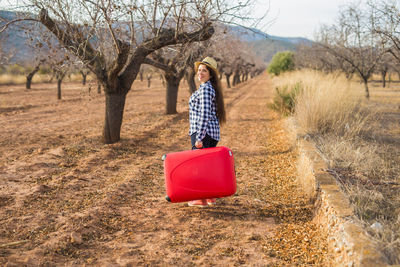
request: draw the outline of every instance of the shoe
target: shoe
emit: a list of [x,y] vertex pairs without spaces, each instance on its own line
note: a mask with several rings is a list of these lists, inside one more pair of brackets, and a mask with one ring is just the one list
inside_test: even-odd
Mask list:
[[214,198],[210,198],[212,199],[208,199],[206,200],[208,205],[215,205],[216,203],[216,199]]
[[209,206],[208,205],[206,200],[204,199],[200,199],[202,200],[197,200],[189,201],[188,204],[190,206],[205,207]]

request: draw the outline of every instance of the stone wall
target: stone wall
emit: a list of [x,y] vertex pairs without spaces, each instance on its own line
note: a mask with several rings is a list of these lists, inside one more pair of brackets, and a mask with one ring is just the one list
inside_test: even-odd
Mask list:
[[311,170],[310,172],[304,171],[299,171],[299,182],[304,188],[306,192],[310,190],[310,184],[314,192],[309,192],[310,198],[314,198],[316,207],[315,221],[328,236],[328,250],[332,259],[334,266],[387,266],[387,260],[383,253],[379,251],[377,244],[370,238],[366,232],[357,221],[350,204],[340,187],[335,178],[327,172],[327,165],[313,144],[306,140],[301,139],[297,141],[301,160],[301,168]]

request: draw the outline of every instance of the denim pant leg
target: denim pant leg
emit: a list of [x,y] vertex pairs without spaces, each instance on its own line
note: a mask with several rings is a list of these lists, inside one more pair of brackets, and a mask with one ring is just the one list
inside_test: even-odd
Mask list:
[[[207,134],[206,134],[205,138],[202,140],[203,144],[203,148],[217,147],[216,146],[218,142],[218,141],[212,138]],[[196,137],[196,133],[195,133],[191,135],[191,140],[192,150],[198,149],[195,147]]]

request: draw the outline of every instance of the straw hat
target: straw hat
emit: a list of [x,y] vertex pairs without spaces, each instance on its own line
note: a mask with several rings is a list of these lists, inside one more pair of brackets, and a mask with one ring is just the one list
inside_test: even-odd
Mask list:
[[207,66],[214,70],[217,76],[219,76],[219,73],[217,69],[217,62],[211,57],[207,57],[202,60],[202,61],[194,63],[195,69],[196,73],[197,72],[199,65],[202,64]]

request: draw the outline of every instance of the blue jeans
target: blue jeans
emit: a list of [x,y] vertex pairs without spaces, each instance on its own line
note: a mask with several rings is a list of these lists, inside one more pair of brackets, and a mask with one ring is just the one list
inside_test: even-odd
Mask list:
[[[218,142],[218,141],[214,139],[207,134],[206,135],[202,141],[203,145],[203,148],[217,147],[216,146]],[[199,149],[195,147],[196,137],[196,133],[193,133],[191,136],[191,140],[192,150]]]

